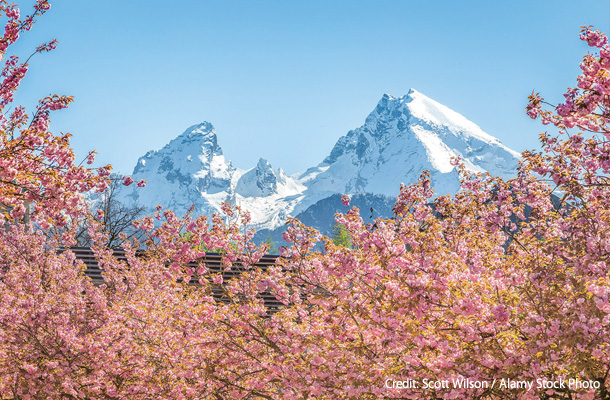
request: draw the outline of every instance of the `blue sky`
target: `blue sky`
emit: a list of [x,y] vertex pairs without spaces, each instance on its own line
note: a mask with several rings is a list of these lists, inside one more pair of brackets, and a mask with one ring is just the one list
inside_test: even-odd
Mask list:
[[252,168],[260,156],[289,173],[299,172],[322,161],[340,136],[361,125],[384,93],[402,96],[412,87],[459,112],[517,151],[538,147],[537,135],[546,128],[525,116],[526,97],[535,89],[552,101],[559,101],[566,87],[574,86],[580,60],[589,49],[578,39],[579,27],[588,23],[605,32],[610,32],[610,2],[606,0],[502,1],[380,1],[315,1],[202,1],[102,1],[60,0],[52,2],[52,9],[22,39],[13,52],[25,57],[42,41],[57,37],[60,46],[52,53],[35,56],[16,100],[31,108],[37,99],[52,93],[75,95],[74,105],[53,115],[52,130],[72,133],[77,156],[84,157],[88,150],[97,149],[99,163],[111,163],[119,172],[130,173],[139,156],[152,149],[158,149],[189,126],[206,120],[214,124],[225,155],[239,168]]

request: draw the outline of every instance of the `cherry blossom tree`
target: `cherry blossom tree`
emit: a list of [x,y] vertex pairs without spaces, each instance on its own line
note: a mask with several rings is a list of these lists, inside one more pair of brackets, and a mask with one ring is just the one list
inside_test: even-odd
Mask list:
[[[0,125],[0,199],[7,228],[0,230],[0,397],[4,399],[334,399],[400,398],[423,399],[537,399],[610,398],[610,291],[608,261],[610,250],[610,191],[607,178],[609,171],[610,48],[604,35],[587,27],[581,37],[599,52],[585,56],[577,88],[568,90],[565,103],[551,107],[536,93],[529,98],[528,114],[558,128],[557,136],[541,135],[542,151],[525,152],[516,179],[506,180],[469,172],[456,160],[462,176],[462,190],[454,197],[433,195],[429,174],[424,171],[416,184],[400,188],[392,217],[365,224],[355,207],[336,217],[349,236],[350,246],[344,246],[291,218],[284,237],[288,242],[276,264],[265,268],[257,265],[266,248],[253,245],[248,213],[227,203],[213,218],[180,216],[159,206],[157,212],[133,223],[141,239],[121,237],[126,260],[117,259],[99,217],[87,214],[82,192],[106,190],[110,166],[94,171],[75,164],[68,136],[48,133],[49,112],[69,105],[71,97],[50,96],[42,101],[31,119],[18,107]],[[84,273],[85,266],[66,246],[75,242],[72,218],[88,218],[88,234],[97,263],[103,271],[104,285],[96,286]],[[2,53],[49,8],[48,1],[37,0],[32,16],[21,19],[18,8],[0,0],[0,12],[9,19],[0,46]],[[0,106],[7,107],[28,67],[13,57],[6,61],[0,91]],[[222,260],[220,270],[202,261],[206,249],[219,249]],[[285,306],[278,309],[267,308],[262,295],[270,293]],[[532,387],[510,386],[510,382],[533,382]],[[52,49],[54,41],[37,49],[37,53]]]
[[[5,62],[1,73],[0,94],[0,198],[3,220],[16,221],[27,217],[44,228],[52,224],[62,226],[67,224],[69,217],[82,214],[86,208],[79,194],[91,190],[102,191],[108,186],[105,178],[111,169],[109,165],[94,171],[74,163],[74,154],[69,144],[70,134],[55,135],[48,131],[50,112],[67,107],[73,101],[72,97],[53,95],[42,99],[31,116],[20,106],[9,109],[14,99],[14,94],[28,70],[30,58],[36,54],[53,50],[57,44],[56,39],[40,45],[24,63],[15,55],[5,58],[8,50],[23,34],[31,29],[37,18],[46,13],[50,7],[48,1],[40,0],[35,3],[33,12],[22,19],[19,7],[0,0],[0,14],[7,18],[4,34],[0,39],[0,60]],[[93,163],[95,152],[90,152],[86,160],[88,164]]]

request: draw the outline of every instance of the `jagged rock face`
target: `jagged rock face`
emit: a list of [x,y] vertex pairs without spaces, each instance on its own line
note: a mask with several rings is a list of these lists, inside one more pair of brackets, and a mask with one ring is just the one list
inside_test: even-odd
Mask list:
[[[272,230],[284,224],[287,217],[296,215],[305,211],[323,209],[310,207],[337,194],[370,193],[395,198],[401,183],[410,184],[415,183],[424,169],[431,172],[433,186],[438,194],[455,193],[459,190],[459,178],[450,158],[459,156],[470,170],[509,178],[515,173],[520,154],[509,149],[461,115],[413,90],[399,98],[385,94],[363,124],[338,140],[328,156],[319,164],[302,173],[288,176],[279,168],[274,170],[267,160],[261,158],[253,169],[243,170],[234,167],[224,157],[212,125],[206,122],[191,127],[160,150],[149,152],[139,159],[133,173],[134,179],[147,179],[147,188],[132,190],[127,197],[151,208],[159,204],[183,214],[194,204],[196,214],[211,214],[219,211],[222,201],[231,201],[252,213],[252,228]],[[318,222],[327,229],[330,221]]]
[[278,193],[278,185],[286,185],[287,177],[280,168],[275,172],[268,161],[262,158],[260,158],[256,167],[242,175],[238,182],[235,190],[237,194],[247,197],[256,197],[267,196]]
[[211,205],[208,199],[201,195],[204,193],[225,199],[231,194],[231,181],[237,170],[226,160],[218,143],[214,127],[208,121],[200,124],[192,126],[161,149],[156,151],[150,151],[144,156],[139,159],[133,173],[134,179],[146,179],[148,183],[146,187],[132,190],[130,197],[137,202],[153,207],[158,204],[181,211],[186,211],[192,205],[207,212]]
[[504,177],[513,175],[519,159],[519,154],[505,147],[495,138],[485,133],[476,125],[459,114],[412,89],[408,95],[398,98],[385,94],[374,110],[366,119],[365,124],[339,139],[328,157],[316,167],[310,169],[300,176],[299,180],[308,187],[308,192],[318,195],[339,191],[347,193],[368,192],[396,196],[401,183],[410,184],[415,182],[423,170],[431,171],[432,183],[438,194],[455,194],[459,189],[459,177],[450,159],[460,156],[469,169],[477,172],[487,172]]
[[210,215],[220,211],[222,202],[228,201],[252,212],[252,227],[275,227],[283,224],[299,200],[299,195],[304,189],[280,169],[274,170],[266,160],[261,159],[255,168],[244,170],[233,167],[230,161],[225,160],[222,150],[218,144],[215,129],[210,123],[204,123],[192,126],[161,149],[156,151],[151,151],[139,159],[132,175],[135,180],[146,179],[148,183],[145,188],[133,188],[125,193],[123,201],[136,202],[152,209],[158,204],[174,210],[179,214],[185,214],[193,205],[195,214]]

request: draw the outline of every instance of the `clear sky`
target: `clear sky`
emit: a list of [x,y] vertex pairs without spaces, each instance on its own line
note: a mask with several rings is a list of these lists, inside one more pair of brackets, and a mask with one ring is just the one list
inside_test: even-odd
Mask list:
[[340,136],[361,125],[384,93],[402,97],[412,87],[465,116],[518,152],[538,146],[537,135],[546,128],[525,116],[526,97],[534,89],[556,103],[567,86],[574,86],[580,60],[589,49],[578,39],[579,27],[588,23],[610,34],[610,0],[497,1],[320,0],[235,1],[51,0],[52,9],[24,36],[15,52],[25,58],[38,43],[56,37],[60,42],[57,51],[35,57],[18,95],[18,103],[32,107],[37,99],[52,93],[74,95],[76,104],[53,115],[52,130],[73,133],[73,144],[79,157],[96,148],[100,164],[111,163],[118,171],[130,174],[139,156],[152,149],[160,148],[191,125],[207,120],[215,126],[224,155],[240,168],[252,168],[260,157],[292,174],[321,162]]

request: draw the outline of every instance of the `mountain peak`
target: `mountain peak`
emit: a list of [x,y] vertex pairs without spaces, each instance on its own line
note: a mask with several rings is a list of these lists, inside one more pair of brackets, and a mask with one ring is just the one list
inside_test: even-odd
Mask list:
[[[391,121],[396,121],[404,126],[413,124],[424,125],[432,129],[433,126],[447,128],[459,135],[465,135],[486,142],[499,144],[498,139],[484,132],[480,127],[457,112],[423,94],[412,87],[405,96],[396,97],[386,93],[382,97],[374,111],[367,117],[366,122],[370,129],[379,131],[380,124],[385,125]],[[517,152],[512,155],[518,157]]]
[[190,154],[194,156],[201,154],[209,158],[213,155],[222,155],[223,153],[221,148],[218,144],[215,127],[210,123],[205,121],[191,126],[184,131],[184,132],[170,142],[165,148],[174,148],[178,149],[182,152],[187,149]]
[[398,105],[402,105],[404,103],[408,103],[416,99],[424,99],[431,100],[416,90],[411,87],[405,96],[397,97],[393,95],[388,93],[384,93],[378,103],[376,109],[387,108],[394,108]]
[[514,174],[519,155],[506,147],[464,117],[414,89],[399,97],[385,93],[362,126],[352,130],[338,140],[329,155],[323,162],[298,175],[288,176],[279,168],[274,170],[269,161],[261,157],[253,168],[246,170],[235,168],[222,154],[213,125],[207,121],[191,126],[161,149],[149,152],[139,159],[133,174],[134,179],[145,178],[149,183],[146,187],[129,193],[127,197],[153,208],[157,203],[183,213],[195,204],[196,213],[209,215],[219,211],[224,201],[233,201],[252,212],[252,223],[258,227],[274,228],[283,224],[287,215],[296,216],[310,206],[338,193],[372,193],[394,197],[398,192],[401,183],[410,184],[417,181],[422,170],[430,170],[433,185],[438,194],[456,193],[460,186],[459,176],[451,162],[452,157],[460,156],[468,169],[478,172],[488,171],[494,175],[508,177]]
[[206,121],[191,126],[187,128],[183,134],[184,135],[191,137],[199,135],[209,136],[210,135],[215,135],[215,130],[214,126],[210,123]]
[[277,192],[278,184],[278,177],[272,168],[271,164],[265,159],[261,157],[256,166],[241,176],[236,187],[236,193],[246,197],[268,196]]
[[188,128],[180,135],[175,139],[185,139],[206,140],[213,139],[213,141],[216,141],[216,131],[214,127],[211,123],[203,121],[205,122],[193,125]]
[[264,158],[260,157],[257,164],[257,169],[271,169],[271,166],[269,162]]
[[460,114],[426,96],[414,89],[410,89],[407,95],[400,97],[384,94],[374,110],[367,117],[364,125],[351,131],[337,141],[330,154],[317,168],[300,176],[312,192],[325,192],[340,191],[345,193],[368,192],[390,195],[395,193],[401,182],[409,184],[417,180],[422,169],[431,171],[434,186],[443,190],[440,194],[455,193],[459,188],[459,177],[451,161],[453,157],[461,156],[469,170],[477,172],[490,172],[495,176],[511,177],[514,173],[520,155],[502,145],[498,139],[490,135]]
[[229,187],[235,169],[229,161],[225,160],[222,150],[217,141],[216,132],[212,124],[208,122],[203,122],[190,127],[159,150],[148,152],[144,157],[140,157],[133,173],[134,177],[145,175],[152,185],[157,181],[177,185],[173,190],[177,195],[188,188],[198,193],[205,191],[209,193],[215,193],[224,190]]

